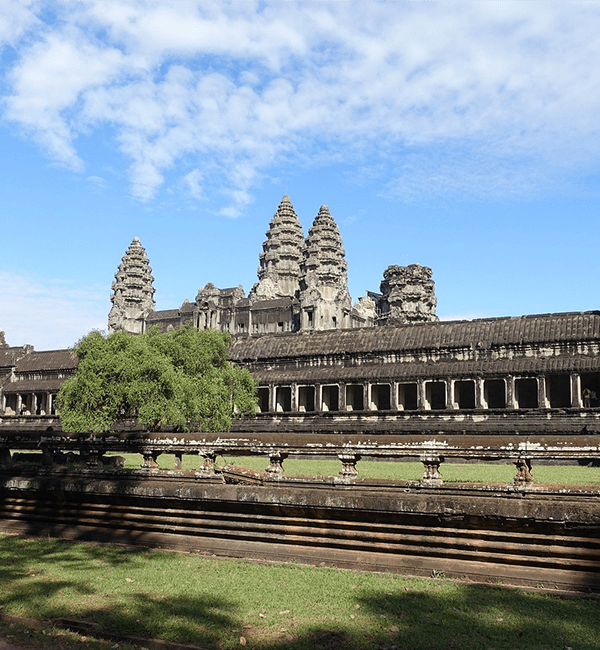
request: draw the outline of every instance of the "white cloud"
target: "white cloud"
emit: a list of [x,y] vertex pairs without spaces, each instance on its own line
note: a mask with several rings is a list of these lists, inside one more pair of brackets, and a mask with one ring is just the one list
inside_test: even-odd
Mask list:
[[0,270],[0,303],[2,310],[0,317],[0,327],[5,333],[7,343],[12,346],[30,344],[39,350],[64,348],[72,346],[79,339],[93,329],[107,329],[107,317],[110,306],[107,302],[105,288],[78,287],[73,283],[54,279],[40,278]]
[[[151,200],[164,181],[166,172],[175,168],[193,196],[207,198],[213,182],[230,200],[220,213],[234,217],[250,202],[253,185],[285,158],[306,161],[318,151],[319,163],[340,158],[377,154],[376,164],[385,163],[389,191],[404,197],[450,191],[505,195],[535,192],[571,166],[596,164],[599,139],[597,117],[600,107],[600,39],[600,6],[596,3],[471,2],[459,3],[308,3],[126,2],[56,2],[58,18],[48,25],[37,20],[45,3],[32,5],[27,18],[14,4],[14,35],[30,30],[18,47],[19,57],[7,76],[10,89],[5,101],[5,116],[31,132],[54,159],[73,168],[82,168],[76,136],[107,124],[114,129],[118,149],[130,160],[131,193],[140,200]],[[196,172],[202,176],[202,186],[189,184]]]

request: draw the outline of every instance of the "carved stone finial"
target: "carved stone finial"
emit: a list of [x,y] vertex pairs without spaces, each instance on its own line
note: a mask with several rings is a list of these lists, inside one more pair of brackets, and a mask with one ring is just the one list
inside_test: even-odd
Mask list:
[[413,264],[405,267],[393,265],[387,268],[380,286],[381,295],[380,304],[380,324],[401,324],[419,322],[434,322],[439,320],[435,312],[437,302],[431,268]]
[[280,298],[297,296],[299,288],[300,262],[302,255],[304,237],[301,225],[288,196],[285,194],[272,220],[263,245],[263,250],[259,257],[258,281],[249,293],[250,300]]
[[128,248],[115,275],[115,281],[112,285],[113,293],[111,297],[112,306],[108,319],[108,325],[109,333],[122,330],[134,333],[143,333],[145,329],[145,321],[149,314],[154,310],[155,304],[153,297],[155,291],[152,285],[153,278],[145,250],[141,244],[139,238],[135,237]]
[[301,264],[300,293],[302,329],[314,329],[318,330],[339,328],[347,326],[347,320],[351,305],[351,299],[347,287],[347,266],[343,244],[338,228],[326,205],[322,205],[309,231],[305,244],[303,258]]
[[5,332],[0,330],[0,348],[4,348],[8,347],[8,343],[7,345],[5,338]]

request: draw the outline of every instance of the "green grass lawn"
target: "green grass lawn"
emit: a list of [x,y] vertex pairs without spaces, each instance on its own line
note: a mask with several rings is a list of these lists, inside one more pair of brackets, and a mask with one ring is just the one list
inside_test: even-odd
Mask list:
[[[0,534],[0,602],[2,613],[46,621],[59,617],[73,617],[98,624],[103,631],[114,630],[124,634],[196,644],[207,649],[248,647],[269,650],[402,648],[408,650],[460,649],[465,650],[549,650],[553,649],[596,650],[600,647],[600,602],[581,599],[564,599],[543,593],[461,584],[439,579],[411,579],[389,574],[361,574],[324,567],[307,567],[296,564],[266,565],[172,553],[68,543],[51,539],[25,539]],[[34,648],[102,648],[115,647],[61,632],[50,624],[25,638]],[[12,632],[6,623],[0,624],[0,638]]]
[[[466,482],[512,484],[516,472],[515,465],[509,464],[443,463],[440,468],[444,482]],[[532,471],[536,484],[593,485],[600,485],[600,467],[592,467],[569,465],[552,466],[534,465]],[[417,462],[394,462],[358,461],[357,466],[360,477],[419,481],[422,477],[424,469],[422,464]],[[284,475],[338,475],[342,466],[340,461],[332,460],[306,460],[288,459],[283,462]],[[222,466],[228,463],[238,464],[256,470],[264,470],[269,464],[268,457],[257,456],[229,457],[218,456],[216,464]],[[183,469],[198,469],[202,464],[202,457],[187,455],[183,457]],[[158,457],[159,468],[164,469],[174,469],[174,455],[164,454]],[[126,454],[126,468],[135,469],[140,467],[143,458],[138,454]]]

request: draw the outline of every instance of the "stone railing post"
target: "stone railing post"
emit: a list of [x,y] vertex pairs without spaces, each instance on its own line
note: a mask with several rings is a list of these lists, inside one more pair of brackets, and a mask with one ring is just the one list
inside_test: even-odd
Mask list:
[[102,469],[103,467],[102,457],[104,453],[104,451],[100,449],[92,449],[87,453],[86,464],[87,469]]
[[153,470],[158,469],[157,459],[161,452],[151,449],[143,449],[142,451],[143,461],[141,465],[141,469],[148,469]]
[[421,482],[425,485],[434,486],[441,486],[443,482],[442,474],[439,470],[440,465],[444,462],[444,457],[439,455],[430,455],[429,454],[421,456],[420,460],[423,464],[425,469],[422,480]]
[[532,465],[531,464],[531,459],[527,458],[520,458],[512,462],[516,465],[517,473],[514,479],[514,485],[532,485],[534,482],[534,478],[531,472]]
[[3,446],[1,447],[0,448],[0,466],[5,466],[9,465],[12,459],[11,453],[9,448]]
[[342,468],[339,474],[340,477],[348,479],[356,478],[358,475],[358,471],[356,467],[357,462],[361,459],[361,456],[352,452],[337,455],[339,459],[342,463]]
[[287,458],[288,454],[284,452],[278,450],[274,450],[269,452],[269,456],[270,464],[265,470],[270,478],[278,478],[282,476],[284,472],[283,467],[283,461]]
[[207,450],[199,452],[199,456],[203,459],[203,463],[196,473],[196,477],[197,476],[204,478],[208,478],[214,476],[215,472],[214,468],[216,459],[218,452],[211,450]]
[[54,462],[54,450],[46,444],[42,444],[42,465],[49,467],[53,466]]

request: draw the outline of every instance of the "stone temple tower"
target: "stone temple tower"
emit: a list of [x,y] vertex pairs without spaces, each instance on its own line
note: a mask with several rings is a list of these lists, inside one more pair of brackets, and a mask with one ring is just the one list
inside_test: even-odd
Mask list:
[[141,244],[139,238],[135,237],[126,252],[115,276],[115,280],[112,284],[113,293],[111,299],[113,305],[109,314],[108,321],[109,333],[122,330],[138,334],[145,331],[147,317],[154,311],[155,303],[153,297],[155,290],[152,285],[154,279],[145,250]]
[[322,205],[306,239],[303,259],[301,264],[300,297],[301,308],[300,330],[322,330],[348,327],[351,307],[351,299],[347,286],[347,266],[342,240],[338,228],[329,211],[328,206]]
[[381,293],[380,304],[380,325],[389,324],[403,324],[419,322],[431,322],[439,320],[436,314],[437,302],[431,268],[422,266],[418,264],[413,264],[405,267],[393,265],[387,268],[380,286]]
[[285,194],[270,224],[259,260],[258,276],[259,282],[254,285],[249,295],[250,302],[280,298],[297,298],[299,289],[300,264],[302,256],[304,234],[300,223],[288,196]]

